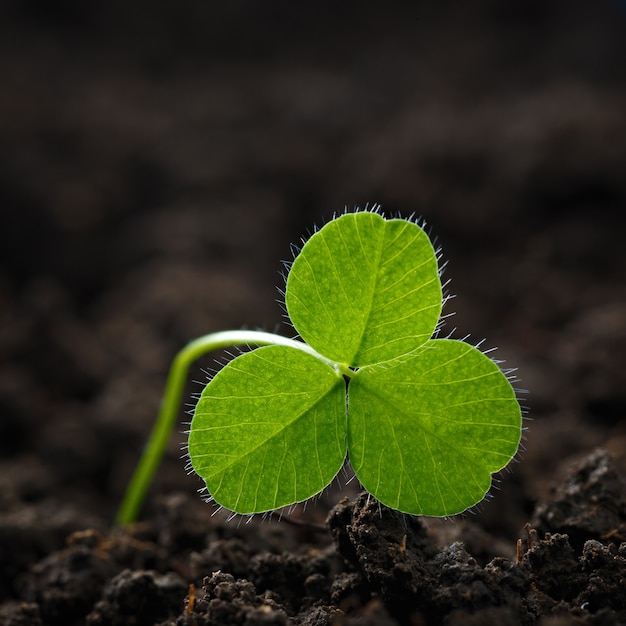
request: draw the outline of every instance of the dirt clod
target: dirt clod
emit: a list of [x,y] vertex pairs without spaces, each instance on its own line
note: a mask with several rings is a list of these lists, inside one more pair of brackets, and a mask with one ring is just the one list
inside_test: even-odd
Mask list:
[[567,534],[571,543],[579,549],[590,538],[601,540],[626,541],[626,481],[605,449],[598,449],[571,467],[565,482],[552,489],[552,496],[549,501],[540,505],[536,511],[533,523],[540,532],[558,532]]

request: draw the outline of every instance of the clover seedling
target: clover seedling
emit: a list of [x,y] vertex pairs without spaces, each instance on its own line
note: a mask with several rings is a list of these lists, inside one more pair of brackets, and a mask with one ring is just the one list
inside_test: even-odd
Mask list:
[[244,515],[270,511],[308,499],[323,490],[332,481],[348,458],[359,481],[379,502],[405,513],[434,516],[458,514],[482,500],[491,486],[492,475],[505,467],[516,453],[521,438],[521,410],[512,385],[498,365],[477,348],[462,341],[436,338],[443,300],[437,254],[423,228],[406,219],[386,219],[377,212],[348,213],[327,223],[306,242],[289,269],[285,293],[286,310],[302,341],[256,331],[225,331],[196,340],[180,353],[171,370],[162,411],[168,415],[158,421],[146,454],[138,469],[117,519],[122,522],[133,522],[173,425],[188,365],[202,353],[231,345],[261,345],[236,357],[214,376],[201,394],[190,426],[188,448],[190,465],[205,482],[210,497],[225,508]]

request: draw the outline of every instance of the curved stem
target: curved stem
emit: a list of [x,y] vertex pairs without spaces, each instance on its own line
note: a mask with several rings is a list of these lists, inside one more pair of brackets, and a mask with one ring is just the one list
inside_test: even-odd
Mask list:
[[169,370],[161,405],[154,427],[134,473],[128,485],[116,517],[117,523],[123,525],[131,524],[136,521],[150,485],[167,447],[169,439],[177,421],[177,415],[181,403],[189,367],[197,359],[207,353],[230,346],[246,346],[281,345],[293,347],[309,353],[323,360],[333,367],[337,367],[335,363],[324,358],[305,343],[271,333],[260,331],[235,330],[212,333],[201,337],[190,342],[176,355]]

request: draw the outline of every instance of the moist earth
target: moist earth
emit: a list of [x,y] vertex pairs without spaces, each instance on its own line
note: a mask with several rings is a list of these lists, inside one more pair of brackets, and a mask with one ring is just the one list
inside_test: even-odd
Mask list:
[[[272,522],[228,523],[208,517],[186,497],[172,496],[162,501],[152,521],[104,533],[94,529],[72,532],[63,548],[50,553],[19,576],[19,600],[7,601],[1,607],[2,624],[193,625],[210,626],[244,624],[520,624],[553,623],[618,624],[626,622],[626,484],[606,451],[599,448],[568,469],[564,482],[553,487],[551,498],[537,508],[512,556],[502,556],[488,535],[465,523],[454,529],[455,539],[449,543],[450,528],[398,513],[380,505],[366,493],[339,502],[329,513],[325,529],[302,521],[296,525]],[[6,548],[5,559],[19,561],[21,545]],[[22,532],[34,532],[45,523],[40,520]]]
[[[626,624],[626,290],[625,286],[626,146],[626,7],[617,0],[592,3],[499,1],[424,3],[327,2],[133,3],[28,0],[0,5],[0,473],[0,626],[305,624],[312,625],[592,624],[602,626]],[[345,209],[380,202],[388,215],[421,215],[442,250],[449,295],[445,333],[480,344],[507,367],[516,367],[525,418],[523,446],[511,465],[497,476],[485,502],[452,519],[414,518],[389,510],[362,492],[346,467],[327,491],[308,503],[268,516],[230,518],[201,499],[201,482],[184,471],[185,423],[198,391],[229,354],[210,355],[193,365],[178,426],[137,523],[122,530],[112,520],[156,415],[169,362],[191,338],[224,329],[261,328],[293,336],[279,303],[283,266],[309,232]]]

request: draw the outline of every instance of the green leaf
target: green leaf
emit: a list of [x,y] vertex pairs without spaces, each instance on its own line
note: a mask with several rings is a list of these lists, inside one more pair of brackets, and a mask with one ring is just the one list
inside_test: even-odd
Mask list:
[[349,384],[348,448],[351,463],[361,484],[383,504],[407,513],[436,516],[444,516],[462,512],[483,499],[491,484],[492,474],[506,466],[518,448],[521,432],[521,411],[510,383],[495,363],[477,349],[465,343],[451,340],[432,340],[416,355],[385,367],[370,367],[358,371]]
[[194,470],[205,480],[208,491],[216,502],[228,509],[243,514],[268,511],[310,498],[325,488],[341,468],[346,456],[346,396],[344,379],[325,362],[299,349],[283,346],[268,346],[240,355],[224,367],[204,389],[195,411],[189,439],[189,452]]
[[432,336],[441,312],[442,294],[435,251],[426,233],[414,223],[400,219],[386,220],[376,213],[360,212],[344,215],[330,222],[310,238],[294,261],[286,284],[286,306],[293,325],[303,339],[319,353],[339,363],[357,367],[386,361],[413,352]]
[[[521,433],[521,411],[511,384],[499,367],[479,350],[463,342],[431,338],[441,315],[442,292],[435,250],[423,230],[413,222],[399,219],[387,220],[377,213],[359,212],[335,219],[310,238],[294,261],[287,280],[286,306],[294,326],[306,343],[261,333],[259,343],[277,343],[234,358],[206,387],[197,406],[190,430],[189,453],[193,468],[203,478],[212,497],[225,508],[245,514],[272,510],[310,498],[328,485],[342,466],[347,452],[360,483],[383,504],[410,514],[445,516],[461,512],[481,501],[491,486],[492,475],[507,465],[518,449]],[[346,412],[346,389],[342,372],[349,381]],[[233,333],[244,343],[250,335]]]

